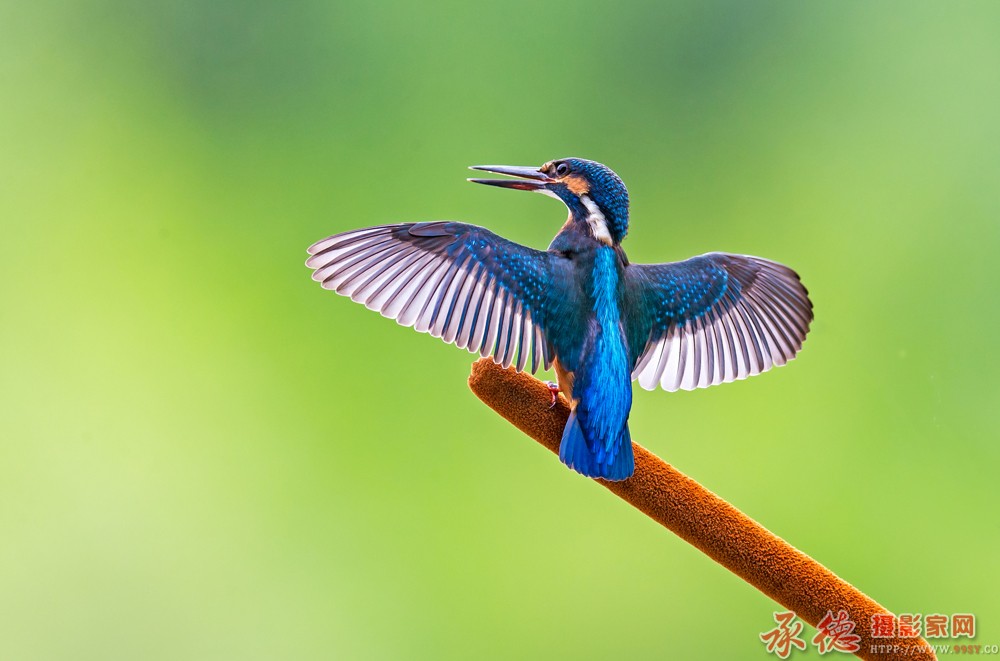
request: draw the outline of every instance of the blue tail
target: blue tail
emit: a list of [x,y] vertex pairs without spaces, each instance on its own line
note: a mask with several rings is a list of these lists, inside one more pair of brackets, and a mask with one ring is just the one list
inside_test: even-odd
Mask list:
[[629,430],[626,423],[619,438],[607,448],[602,443],[592,449],[588,443],[577,415],[577,410],[573,409],[564,429],[559,452],[560,460],[569,467],[586,476],[614,481],[624,480],[634,473],[634,460]]

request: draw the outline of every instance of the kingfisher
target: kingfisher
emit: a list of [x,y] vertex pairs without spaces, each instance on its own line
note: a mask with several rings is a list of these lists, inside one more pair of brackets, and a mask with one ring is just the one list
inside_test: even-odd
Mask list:
[[539,193],[562,200],[569,216],[545,252],[521,245],[476,225],[447,221],[390,224],[339,233],[312,244],[306,264],[316,282],[400,323],[518,371],[554,368],[558,383],[549,386],[567,396],[571,410],[562,435],[559,456],[564,464],[585,476],[615,481],[632,476],[634,463],[628,420],[632,402],[632,380],[647,390],[691,390],[745,378],[787,363],[800,351],[813,317],[811,301],[796,272],[781,264],[760,257],[714,252],[673,263],[631,264],[621,246],[629,227],[629,194],[621,178],[606,165],[581,158],[561,158],[537,167],[481,165],[470,168],[509,178],[468,179],[473,183]]

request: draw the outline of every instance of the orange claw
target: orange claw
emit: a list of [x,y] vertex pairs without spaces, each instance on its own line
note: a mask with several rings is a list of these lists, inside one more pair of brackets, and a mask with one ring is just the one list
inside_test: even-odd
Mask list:
[[558,393],[560,392],[560,388],[558,384],[547,380],[546,385],[550,393],[551,398],[551,402],[548,408],[550,409],[554,408],[558,400]]

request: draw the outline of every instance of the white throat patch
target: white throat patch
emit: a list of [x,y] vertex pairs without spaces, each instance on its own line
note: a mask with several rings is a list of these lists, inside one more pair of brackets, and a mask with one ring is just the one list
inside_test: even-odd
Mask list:
[[587,220],[593,234],[598,240],[610,246],[613,242],[608,226],[606,218],[598,206],[588,195],[585,194],[580,196],[580,200],[587,210],[589,214]]

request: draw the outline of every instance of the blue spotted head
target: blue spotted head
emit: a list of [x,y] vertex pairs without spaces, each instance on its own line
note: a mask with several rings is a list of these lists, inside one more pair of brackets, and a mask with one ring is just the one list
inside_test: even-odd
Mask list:
[[528,190],[542,193],[561,199],[569,209],[571,221],[580,223],[585,230],[597,239],[610,245],[618,245],[625,237],[628,229],[629,213],[629,201],[627,189],[616,173],[606,166],[598,162],[577,158],[565,158],[550,161],[538,168],[526,167],[481,165],[470,168],[511,176],[518,179],[469,179],[473,182],[520,190]]

